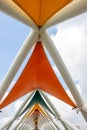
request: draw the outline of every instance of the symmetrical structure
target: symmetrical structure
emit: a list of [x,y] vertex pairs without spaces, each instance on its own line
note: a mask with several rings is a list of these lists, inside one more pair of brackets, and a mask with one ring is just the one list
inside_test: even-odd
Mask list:
[[[79,108],[85,120],[87,121],[87,108],[70,75],[61,57],[52,40],[48,34],[47,31],[48,28],[63,21],[74,17],[78,15],[87,11],[87,1],[85,0],[34,0],[36,1],[30,0],[0,0],[0,10],[22,22],[28,26],[32,28],[32,31],[27,38],[21,48],[14,60],[2,82],[0,86],[0,99],[1,101],[5,93],[15,76],[21,65],[32,47],[34,47],[32,54],[27,63],[23,71],[19,77],[17,81],[8,95],[0,104],[0,109],[2,109],[24,95],[28,94],[27,98],[25,100],[12,119],[7,122],[1,127],[0,126],[0,130],[11,130],[9,129],[16,130],[23,130],[21,129],[30,130],[37,130],[52,129],[63,130],[61,129],[70,130],[79,130],[69,122],[65,120],[51,102],[48,97],[46,93],[48,93],[52,95],[73,107],[74,108]],[[75,102],[72,101],[61,84],[53,70],[47,57],[44,48],[46,48],[53,60],[69,89],[75,101]],[[13,125],[15,121],[18,117],[21,120],[17,122],[15,126]],[[52,119],[55,118],[58,120],[58,123],[57,123]],[[63,127],[63,128],[58,124],[60,121]]]

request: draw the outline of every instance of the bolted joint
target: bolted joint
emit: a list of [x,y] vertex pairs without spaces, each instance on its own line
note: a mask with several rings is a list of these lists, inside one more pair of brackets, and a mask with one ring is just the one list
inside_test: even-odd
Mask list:
[[41,40],[41,36],[42,34],[45,30],[42,29],[42,26],[38,26],[36,30],[34,30],[37,34],[38,32],[38,42],[42,41]]

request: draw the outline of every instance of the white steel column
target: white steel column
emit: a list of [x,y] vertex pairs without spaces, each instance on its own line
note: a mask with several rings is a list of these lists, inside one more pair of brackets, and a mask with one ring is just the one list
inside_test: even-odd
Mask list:
[[50,118],[51,119],[47,121],[50,123],[51,121],[52,123],[56,128],[58,130],[62,130],[62,128],[57,124],[56,124],[46,109],[45,111]]
[[53,121],[51,122],[53,126],[54,126],[56,130],[60,130],[56,124],[55,126],[55,123]]
[[[43,114],[42,119],[40,116],[41,120],[40,122],[42,123],[39,125],[41,127],[38,127],[39,129],[42,128],[45,123],[48,123],[49,127],[53,130],[55,130],[55,128],[53,124],[52,125],[49,119],[48,121],[48,117],[47,119]],[[44,110],[45,112],[45,109]]]
[[9,86],[16,74],[21,65],[25,59],[30,50],[36,41],[37,41],[38,37],[38,32],[32,31],[34,32],[31,32],[25,41],[17,55],[14,60],[8,71],[3,80],[0,86],[0,101],[2,98]]
[[19,128],[18,126],[16,130],[22,130],[20,129],[24,126],[24,122],[22,122],[19,126]]
[[42,118],[46,119],[44,120],[47,121],[48,124],[52,130],[55,130],[55,127],[57,130],[57,128],[51,119],[51,118],[49,114],[45,109],[44,107],[44,111],[46,112],[50,119],[46,118],[45,116]]
[[59,130],[55,124],[54,123],[51,117],[48,112],[48,110],[47,112],[44,108],[45,113],[46,112],[50,119],[48,119],[45,117],[44,117],[47,122],[49,125],[53,130],[58,129]]
[[[44,108],[45,113],[46,112],[50,119],[48,119],[45,117],[44,116],[45,120],[47,120],[48,123],[52,126],[53,126],[58,130],[62,130],[62,128],[60,128],[60,126],[56,124],[50,115],[48,111]],[[51,125],[52,122],[53,125]]]
[[78,130],[78,128],[74,127],[71,123],[67,121],[62,117],[58,111],[51,102],[46,94],[47,93],[45,93],[41,91],[41,93],[44,98],[47,102],[54,112],[57,119],[60,120],[64,127],[65,128],[67,129],[65,130]]
[[47,122],[49,126],[52,130],[55,130],[54,126],[52,125],[54,124],[49,123],[51,122],[47,120]]
[[55,130],[54,126],[52,126],[54,125],[48,122],[44,124],[43,124],[41,128],[42,128],[47,125],[49,125],[49,126],[51,130]]
[[[48,120],[48,119],[46,119],[49,125],[52,129],[55,130],[55,128],[57,129],[56,125],[53,122],[52,120]],[[52,124],[51,123],[52,123]],[[54,127],[55,127],[55,128]],[[59,130],[59,129],[58,129]]]
[[10,16],[16,19],[30,27],[35,28],[33,29],[37,28],[36,24],[34,23],[24,11],[22,11],[22,9],[17,6],[12,0],[0,0],[0,11],[4,12],[4,13],[9,15]]
[[23,116],[21,120],[13,127],[11,125],[12,130],[17,130],[21,124],[23,120],[24,116]]
[[28,112],[25,112],[25,113],[22,118],[15,126],[15,127],[12,128],[12,130],[17,130],[20,126],[25,116]]
[[24,122],[20,122],[19,125],[18,125],[14,128],[11,130],[20,130],[20,129],[24,124]]
[[53,123],[57,129],[58,130],[63,130],[60,126],[53,121]]
[[11,121],[11,119],[9,120],[8,121],[4,123],[5,124],[0,126],[0,130],[3,130],[10,125]]
[[17,124],[16,123],[14,127],[11,127],[12,130],[17,130],[17,129],[19,126],[21,122],[21,119]]
[[[26,104],[30,99],[34,93],[36,91],[32,91],[34,92],[29,93],[27,97],[19,108],[14,116],[12,117],[11,122],[7,128],[6,130],[10,130],[9,129],[13,123],[19,115],[22,110]],[[1,130],[3,130],[2,128]]]
[[67,87],[68,87],[76,102],[77,103],[77,107],[79,107],[86,121],[87,121],[87,106],[84,102],[76,86],[75,85],[75,84],[72,79],[72,78],[67,69],[59,53],[52,40],[49,36],[46,31],[42,31],[41,34],[41,39],[43,43],[47,49],[52,58],[53,58],[54,62],[56,65],[62,76],[64,80],[67,85]]
[[62,9],[51,18],[49,19],[43,27],[43,28],[47,28],[59,23],[63,22],[64,21],[79,15],[83,13],[87,12],[87,0],[74,0]]

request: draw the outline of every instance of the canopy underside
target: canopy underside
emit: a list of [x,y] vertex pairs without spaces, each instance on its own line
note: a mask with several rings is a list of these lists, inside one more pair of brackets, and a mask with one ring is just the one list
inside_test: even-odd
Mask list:
[[28,15],[30,15],[28,16],[32,18],[31,19],[35,22],[37,26],[41,26],[45,23],[46,23],[49,18],[50,20],[50,16],[51,17],[56,13],[63,8],[73,0],[60,0],[62,1],[58,0],[53,1],[55,0],[34,0],[36,1],[30,0],[21,0],[23,1],[19,0],[12,0]]
[[70,105],[74,107],[76,107],[76,106],[69,97],[61,84],[55,74],[46,56],[43,48],[41,42],[37,42],[36,46],[28,62],[19,78],[15,84],[11,91],[7,97],[2,103],[0,106],[0,108],[2,108],[6,106],[19,98],[23,96],[29,92],[35,89],[39,89],[44,91],[56,97]]

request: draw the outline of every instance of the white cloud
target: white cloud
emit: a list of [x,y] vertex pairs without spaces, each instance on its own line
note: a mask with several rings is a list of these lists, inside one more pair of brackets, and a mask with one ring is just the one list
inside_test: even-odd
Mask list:
[[[87,62],[86,58],[87,54],[87,42],[86,44],[87,38],[87,22],[85,22],[87,17],[87,14],[84,15],[79,17],[81,18],[77,18],[73,20],[69,21],[59,25],[58,28],[58,33],[54,36],[52,36],[53,39],[57,48],[61,55],[65,63],[73,78],[73,79],[77,78],[79,80],[80,86],[83,92],[84,88],[85,88],[86,91],[84,93],[85,97],[86,95],[87,90],[86,87],[87,81],[86,83],[87,72],[86,65],[87,67]],[[84,18],[84,23],[83,20],[83,16]],[[76,20],[79,19],[80,19],[80,21]]]
[[3,121],[4,123],[8,121],[9,119],[10,121],[9,117],[5,117],[2,119],[2,123]]
[[1,128],[10,121],[11,118],[7,117],[5,117],[1,120],[0,125]]
[[[64,27],[64,23],[62,28],[62,24],[58,26],[58,33],[54,36],[52,36],[52,37],[55,42],[55,44],[58,49],[60,53],[63,58],[63,59],[71,72],[74,77],[76,75],[75,70],[77,66],[77,65],[81,64],[79,62],[80,59],[83,60],[80,58],[84,57],[85,54],[82,54],[82,52],[86,52],[86,48],[87,49],[85,44],[86,44],[84,39],[86,39],[86,36],[84,35],[85,31],[85,28],[87,24],[83,26],[82,24],[82,26],[80,25],[79,27],[78,23],[71,23],[73,22],[69,23],[69,26],[66,26],[66,22]],[[73,72],[74,70],[74,74]]]
[[15,109],[15,113],[17,111],[22,104],[23,102],[23,100],[19,100],[17,101],[16,101],[14,105]]
[[[54,41],[56,46],[62,57],[73,79],[77,79],[79,80],[79,84],[78,88],[85,102],[87,103],[87,70],[87,58],[86,60],[87,54],[87,14],[84,14],[80,16],[71,20],[65,22],[59,25],[58,26],[57,30],[58,30],[55,36],[53,35],[51,36]],[[87,125],[83,119],[82,115],[80,114],[77,115],[77,117],[76,117],[76,113],[70,112],[69,114],[65,114],[68,113],[70,111],[69,108],[62,104],[63,105],[59,104],[58,105],[60,109],[62,114],[68,119],[73,122],[77,122],[78,125],[78,122],[81,126],[82,130],[86,130],[87,129]],[[70,94],[69,91],[70,90],[67,90],[68,94]]]
[[[86,103],[87,101],[87,78],[86,80],[87,74],[87,62],[86,58],[87,54],[87,21],[87,14],[85,14],[77,18],[70,20],[59,25],[58,26],[57,30],[58,30],[57,34],[55,36],[53,35],[51,36],[52,38],[55,42],[55,44],[58,49],[58,50],[63,58],[64,61],[73,78],[74,79],[78,79],[79,81],[79,86],[78,88],[83,97]],[[63,103],[57,99],[56,100],[53,96],[52,100],[51,100],[56,107],[64,118],[65,118],[71,122],[75,125],[80,125],[81,129],[81,130],[85,130],[87,129],[87,125],[84,120],[80,112],[78,115],[75,111],[70,108],[72,107],[70,107],[64,103]],[[15,108],[15,113],[17,111],[21,104],[22,104],[23,100],[19,100],[13,105],[15,105],[14,110]],[[11,114],[12,109],[10,106],[9,110],[11,110],[11,111],[8,111],[9,115]],[[3,118],[3,121],[8,120],[9,117],[7,117],[5,118],[7,119]],[[67,90],[68,94],[70,94],[69,91],[70,90]],[[56,71],[56,69],[54,66],[54,70]],[[6,114],[7,111],[5,111]]]

